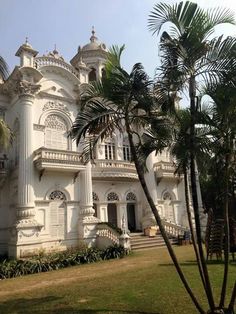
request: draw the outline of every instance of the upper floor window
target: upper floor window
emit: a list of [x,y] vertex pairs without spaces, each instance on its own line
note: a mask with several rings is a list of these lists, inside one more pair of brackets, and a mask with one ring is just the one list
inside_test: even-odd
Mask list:
[[112,141],[107,141],[104,146],[105,148],[105,159],[110,160],[108,159],[113,160],[115,159],[115,143]]
[[68,148],[68,141],[67,130],[68,132],[67,124],[64,119],[60,116],[55,114],[52,114],[47,117],[45,121],[45,146],[49,148],[65,150],[69,149]]
[[126,161],[131,161],[131,152],[129,144],[128,138],[124,138],[123,143],[123,159]]
[[89,80],[89,82],[96,81],[97,77],[96,73],[96,69],[95,68],[91,68],[91,71],[90,71],[88,76]]

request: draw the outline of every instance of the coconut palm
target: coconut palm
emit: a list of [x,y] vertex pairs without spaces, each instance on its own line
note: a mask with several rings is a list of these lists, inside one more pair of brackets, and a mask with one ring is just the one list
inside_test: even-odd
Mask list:
[[216,26],[225,23],[235,24],[234,15],[230,10],[224,9],[220,9],[202,10],[196,3],[192,3],[187,1],[172,5],[161,3],[156,5],[150,15],[149,24],[150,30],[155,33],[159,34],[165,24],[171,22],[171,27],[169,33],[164,30],[160,40],[160,51],[162,63],[159,71],[163,79],[168,82],[170,91],[179,91],[188,90],[191,117],[190,126],[190,172],[193,206],[195,219],[198,248],[201,261],[201,266],[204,274],[205,290],[211,312],[214,313],[216,307],[215,304],[201,240],[201,230],[197,190],[196,169],[196,127],[196,116],[199,104],[197,92],[200,84],[205,81],[213,83],[216,83],[223,79],[231,68],[235,69],[236,61],[232,58],[231,51],[235,50],[236,44],[236,39],[229,37],[210,38]]
[[[156,221],[181,280],[195,305],[200,313],[205,313],[189,286],[178,262],[157,210],[147,186],[144,175],[145,169],[140,161],[142,160],[139,148],[143,141],[144,137],[140,136],[140,130],[144,131],[148,134],[153,124],[158,131],[158,135],[155,139],[155,143],[148,148],[151,153],[153,150],[160,151],[165,147],[169,146],[171,138],[170,133],[171,129],[168,118],[157,109],[157,103],[164,104],[166,101],[166,93],[158,93],[158,97],[153,97],[152,84],[140,63],[135,64],[131,73],[127,73],[120,65],[119,59],[117,62],[112,61],[114,58],[114,54],[108,58],[107,75],[101,82],[96,82],[85,91],[81,96],[81,103],[82,109],[79,113],[71,129],[71,136],[79,143],[83,142],[85,159],[89,159],[98,141],[111,136],[115,129],[119,130],[127,133],[133,160],[135,164],[139,180]],[[120,57],[119,53],[115,54]]]

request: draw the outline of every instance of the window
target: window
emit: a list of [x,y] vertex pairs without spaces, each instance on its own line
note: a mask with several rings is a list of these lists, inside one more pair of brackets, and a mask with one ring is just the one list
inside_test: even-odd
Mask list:
[[96,69],[95,68],[91,68],[91,71],[89,73],[89,82],[96,81]]
[[67,150],[68,148],[67,124],[63,118],[55,114],[52,114],[47,117],[45,121],[45,146],[48,148]]
[[107,201],[119,201],[119,199],[118,195],[114,192],[110,192],[107,196]]
[[123,157],[125,161],[131,161],[131,154],[130,147],[128,145],[124,145],[123,148]]
[[105,146],[105,159],[110,160],[108,159],[113,160],[115,159],[115,144],[113,143],[106,143]]
[[62,239],[64,239],[65,235],[65,205],[64,201],[66,200],[66,197],[64,193],[60,191],[56,190],[49,195],[49,199],[51,200],[50,207],[50,233],[52,237],[56,237]]
[[127,135],[125,138],[124,136],[123,143],[123,159],[126,161],[131,161],[131,153],[129,143]]

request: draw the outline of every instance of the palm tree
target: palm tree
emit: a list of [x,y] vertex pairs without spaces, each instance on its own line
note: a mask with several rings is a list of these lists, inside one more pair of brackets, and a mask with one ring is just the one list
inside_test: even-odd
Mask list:
[[84,156],[88,161],[96,145],[100,139],[103,140],[107,137],[111,136],[115,129],[127,132],[128,137],[133,160],[135,164],[139,180],[151,209],[153,213],[170,255],[178,273],[186,289],[199,312],[204,314],[205,313],[191,290],[179,264],[163,225],[160,217],[147,186],[144,175],[145,169],[140,161],[141,157],[139,148],[143,141],[143,138],[137,130],[143,129],[147,129],[146,134],[150,131],[153,124],[158,131],[159,136],[156,140],[156,144],[149,148],[150,152],[154,150],[160,151],[165,147],[169,146],[171,138],[169,135],[171,129],[169,121],[157,108],[157,104],[156,99],[161,105],[166,102],[165,93],[158,93],[158,97],[154,98],[151,87],[152,83],[144,71],[142,65],[138,63],[134,65],[131,73],[127,73],[120,65],[120,53],[115,53],[118,57],[114,63],[114,46],[113,53],[110,53],[107,66],[107,75],[101,82],[97,82],[90,86],[81,96],[81,103],[82,109],[79,113],[71,129],[71,136],[75,139],[78,145],[82,140],[84,147]]
[[201,240],[201,230],[197,189],[196,170],[196,115],[198,110],[199,102],[197,92],[200,83],[205,81],[217,83],[226,76],[230,68],[235,68],[236,62],[232,57],[231,50],[235,50],[236,44],[236,39],[228,37],[224,39],[223,37],[210,39],[215,27],[223,23],[235,24],[234,15],[230,10],[222,9],[203,10],[196,4],[187,1],[172,5],[161,3],[156,5],[150,15],[149,24],[150,30],[155,33],[159,34],[165,24],[169,22],[171,23],[170,33],[164,31],[160,40],[160,50],[162,63],[159,71],[162,77],[169,85],[169,90],[175,92],[187,89],[190,102],[190,112],[191,116],[190,127],[190,172],[193,206],[195,218],[196,232],[198,247],[204,278],[204,286],[211,312],[214,313],[215,309],[215,305]]
[[229,253],[229,202],[231,197],[230,194],[230,182],[232,182],[236,174],[235,156],[236,150],[235,144],[236,134],[236,85],[235,78],[223,82],[221,85],[208,85],[205,91],[211,98],[213,102],[210,113],[207,117],[206,121],[211,127],[211,134],[213,143],[212,148],[213,148],[212,153],[217,163],[218,171],[220,173],[222,180],[217,183],[217,189],[219,192],[218,202],[222,205],[224,209],[223,211],[225,231],[224,264],[224,276],[222,285],[221,296],[219,307],[224,307],[228,275]]

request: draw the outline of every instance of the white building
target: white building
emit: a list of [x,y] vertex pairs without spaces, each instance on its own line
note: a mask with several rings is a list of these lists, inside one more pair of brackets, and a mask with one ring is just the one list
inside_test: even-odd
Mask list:
[[[0,85],[0,110],[15,135],[13,144],[9,151],[1,153],[0,168],[0,254],[7,254],[11,256],[22,257],[32,254],[40,250],[50,251],[78,245],[79,241],[85,241],[90,245],[95,244],[98,233],[97,222],[107,221],[119,227],[126,224],[126,230],[137,231],[155,224],[152,214],[145,200],[134,166],[130,161],[130,152],[125,134],[116,133],[113,137],[98,146],[95,165],[83,165],[80,159],[81,152],[67,135],[78,112],[78,96],[81,88],[92,80],[102,78],[107,52],[105,44],[99,43],[93,30],[90,43],[80,48],[69,64],[55,50],[47,55],[39,56],[37,51],[27,42],[20,47],[16,53],[19,58],[19,62],[6,82]],[[162,217],[176,225],[186,225],[186,219],[183,180],[173,175],[174,168],[167,151],[161,155],[148,157],[149,170],[146,177],[153,199],[157,205]]]

